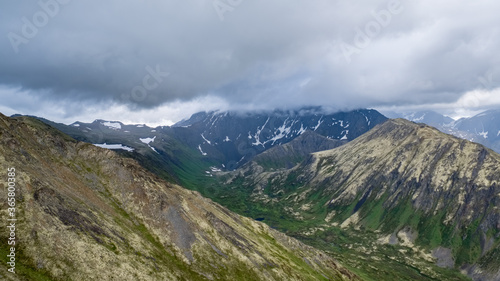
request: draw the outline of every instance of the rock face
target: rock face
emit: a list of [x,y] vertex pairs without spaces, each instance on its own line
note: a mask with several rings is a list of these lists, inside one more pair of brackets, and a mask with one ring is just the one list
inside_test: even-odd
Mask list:
[[[335,149],[315,153],[293,169],[269,172],[254,162],[233,173],[222,176],[226,184],[238,183],[250,192],[252,200],[280,208],[297,221],[302,221],[308,228],[302,232],[306,236],[319,231],[317,237],[328,240],[326,234],[333,229],[352,230],[376,233],[382,244],[397,244],[408,247],[409,251],[435,256],[431,260],[443,267],[453,267],[461,270],[478,280],[496,280],[500,267],[500,155],[478,144],[444,134],[433,128],[401,119],[388,121],[355,140]],[[306,224],[311,219],[316,221],[316,227]]]
[[[261,223],[237,215],[197,193],[166,182],[146,171],[133,160],[120,157],[114,152],[77,141],[36,120],[24,117],[10,118],[0,115],[0,169],[5,175],[8,168],[15,167],[17,209],[16,274],[8,273],[5,262],[0,264],[0,279],[5,280],[360,280],[356,276],[340,266],[329,256],[282,234]],[[7,217],[7,194],[3,191],[0,195],[0,206],[3,222]],[[7,241],[7,228],[0,229],[0,241]],[[9,250],[6,242],[0,245],[2,255]],[[4,181],[2,188],[7,189]]]

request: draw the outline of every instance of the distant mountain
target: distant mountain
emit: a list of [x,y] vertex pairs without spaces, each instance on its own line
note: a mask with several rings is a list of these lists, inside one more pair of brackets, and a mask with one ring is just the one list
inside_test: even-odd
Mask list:
[[[233,172],[220,174],[218,187],[213,196],[215,200],[285,231],[294,236],[334,252],[349,264],[356,264],[359,257],[365,255],[370,267],[364,267],[363,263],[356,266],[361,276],[369,276],[374,280],[465,280],[460,277],[459,270],[467,274],[475,280],[500,280],[500,155],[478,144],[444,134],[431,127],[401,119],[387,121],[355,140],[337,148],[312,154],[299,165],[287,170],[279,169],[271,170],[254,160]],[[224,196],[230,192],[238,195],[229,202]],[[447,271],[438,267],[456,269]]]
[[438,128],[445,128],[451,126],[454,122],[455,120],[447,116],[442,115],[433,111],[422,111],[414,113],[407,115],[405,115],[402,117],[410,121],[418,123],[424,123],[431,126]]
[[[0,279],[5,280],[361,280],[343,267],[325,253],[284,235],[263,224],[235,214],[199,194],[167,182],[142,168],[137,162],[120,156],[112,151],[77,141],[38,120],[26,117],[8,118],[0,114],[0,166],[7,178],[7,169],[11,167],[9,177],[15,178],[16,217],[15,226],[15,274],[7,271],[8,263],[1,262]],[[97,121],[90,125],[76,122],[73,126],[93,130],[103,125],[110,130],[126,130],[131,129],[117,122]],[[7,242],[13,230],[2,226],[0,249],[5,256],[12,251]],[[7,222],[7,192],[1,192],[0,199],[3,220]]]
[[213,157],[224,163],[227,168],[233,169],[240,166],[267,149],[290,142],[308,130],[312,131],[329,139],[347,141],[353,140],[387,119],[381,114],[374,110],[357,110],[349,112],[327,113],[322,112],[321,108],[307,108],[299,110],[285,111],[276,110],[272,112],[256,113],[215,112],[194,114],[190,119],[174,124],[174,129],[184,142],[192,147],[197,147],[202,155]]
[[403,118],[414,122],[427,124],[436,128],[443,132],[454,135],[458,137],[482,144],[500,153],[500,110],[489,110],[472,117],[466,118],[462,118],[456,121],[448,117],[432,111],[426,111],[410,113],[388,113],[389,117],[394,118]]
[[481,143],[493,149],[498,152],[500,152],[500,110],[490,110],[469,118],[464,118],[460,119],[455,122],[453,127],[460,132],[464,132],[471,136],[472,136],[471,140]]

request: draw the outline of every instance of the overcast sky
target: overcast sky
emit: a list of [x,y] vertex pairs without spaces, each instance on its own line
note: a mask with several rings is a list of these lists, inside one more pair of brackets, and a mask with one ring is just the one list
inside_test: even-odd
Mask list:
[[374,0],[353,1],[315,0],[308,1],[272,0],[185,0],[141,1],[119,0],[100,1],[90,0],[54,0],[28,1],[3,1],[0,8],[0,112],[9,115],[15,113],[38,115],[60,122],[89,121],[99,118],[151,124],[169,124],[202,110],[290,108],[307,105],[324,105],[339,111],[366,107],[387,110],[409,110],[432,109],[457,117],[493,107],[500,108],[500,2],[491,0],[396,1]]

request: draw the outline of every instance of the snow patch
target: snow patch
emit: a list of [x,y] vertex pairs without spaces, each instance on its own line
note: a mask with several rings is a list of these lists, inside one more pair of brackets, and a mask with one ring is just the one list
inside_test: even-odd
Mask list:
[[201,149],[201,144],[200,146],[199,144],[198,149],[204,157],[205,156],[207,155],[207,153],[203,152],[202,147]]
[[488,137],[488,135],[489,131],[482,131],[484,132],[480,132],[479,135],[480,135],[484,138],[487,139]]
[[149,145],[148,145],[152,150],[158,154],[160,153],[153,147]]
[[144,127],[144,125],[138,125],[135,127],[140,128]]
[[155,135],[153,138],[139,138],[140,141],[146,144],[148,144],[152,142],[154,142],[154,141],[156,137]]
[[212,166],[211,168],[210,166],[211,171],[214,172],[221,172],[222,170],[216,167]]
[[345,133],[341,139],[339,140],[348,140],[347,134],[348,135],[349,134],[349,130],[346,130],[342,132],[342,133],[346,132]]
[[211,142],[205,138],[203,134],[201,134],[201,136],[204,140],[206,142],[210,145],[211,145]]
[[119,149],[125,150],[130,152],[135,150],[134,149],[130,147],[125,146],[121,144],[109,144],[103,143],[105,144],[93,144],[98,147],[114,150]]
[[361,113],[365,118],[368,126],[370,126],[371,122],[367,116],[363,113],[361,111]]
[[322,115],[318,121],[318,123],[314,128],[313,126],[313,131],[316,131],[323,122],[323,117]]
[[298,135],[302,135],[306,130],[303,126],[303,124],[301,124],[301,127],[298,132]]
[[223,141],[223,142],[227,142],[231,141],[227,135],[226,137]]
[[121,124],[116,122],[102,122],[101,124],[115,130],[117,130],[121,129]]
[[410,121],[417,122],[422,122],[424,119],[426,115],[426,113],[424,113],[421,117],[417,118],[412,118],[414,119]]
[[80,124],[74,123],[76,124],[72,124],[72,126],[76,127],[80,127]]
[[256,141],[251,145],[257,146],[260,145],[264,146],[264,142],[263,144],[260,140],[260,135],[262,131],[265,127],[269,121],[270,119],[270,117],[268,117],[268,118],[262,127],[258,127],[257,130],[256,135],[255,133],[254,137]]
[[155,141],[156,136],[152,137],[154,138],[139,138],[139,140],[143,143],[147,144],[149,148],[150,148],[155,152],[158,154],[160,153],[155,149],[155,148],[150,145],[150,143]]
[[[267,143],[268,141],[272,141],[272,146],[278,140],[279,140],[285,137],[289,134],[291,130],[291,125],[290,127],[286,127],[286,124],[288,120],[288,117],[284,122],[282,126],[277,129],[277,132],[275,132],[275,136],[266,142]],[[292,124],[293,126],[293,121]]]

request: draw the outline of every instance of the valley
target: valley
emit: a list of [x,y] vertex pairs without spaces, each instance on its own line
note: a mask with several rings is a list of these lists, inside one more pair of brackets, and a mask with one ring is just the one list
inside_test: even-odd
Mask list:
[[[17,213],[15,258],[15,274],[8,272],[6,262],[0,265],[0,279],[5,280],[361,280],[322,251],[306,245],[271,228],[264,224],[238,215],[195,192],[166,181],[147,171],[134,160],[122,157],[113,151],[78,141],[35,119],[27,117],[8,118],[0,114],[0,167],[5,171],[12,166],[16,168],[16,191]],[[1,218],[8,217],[7,193],[0,193]],[[1,228],[0,235],[1,241],[7,241],[8,228]],[[7,243],[1,243],[0,252],[5,256],[9,250]]]
[[[76,123],[70,126],[44,121],[77,139],[92,143],[118,144],[132,149],[114,150],[123,156],[136,159],[143,166],[165,179],[196,191],[237,213],[257,220],[328,253],[364,280],[437,280],[494,280],[498,278],[499,212],[497,208],[500,160],[498,154],[480,145],[442,133],[431,127],[399,119],[387,120],[373,111],[356,111],[331,115],[314,112],[310,114],[287,115],[281,112],[243,116],[233,113],[201,113],[172,127],[149,128],[143,125],[125,125],[120,123],[100,120],[90,124]],[[352,133],[350,138],[344,138],[347,130]]]

